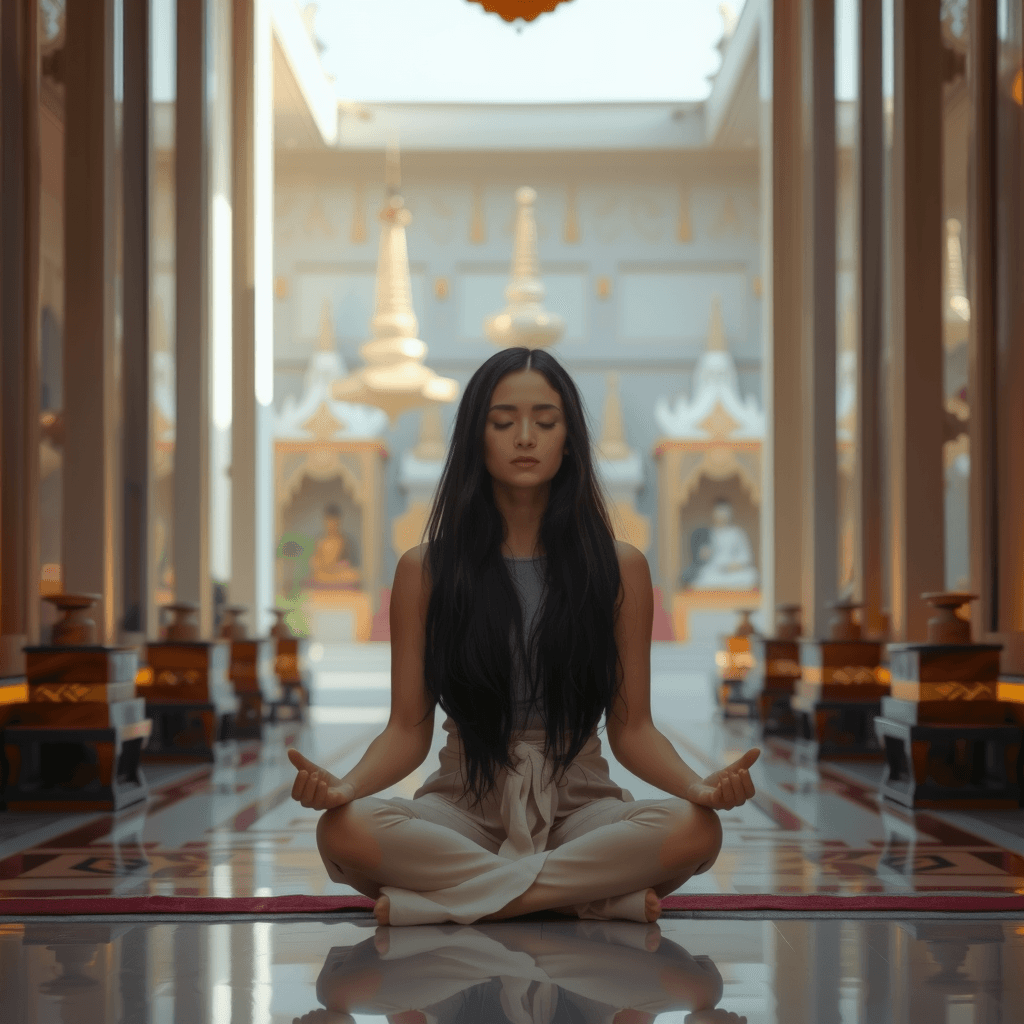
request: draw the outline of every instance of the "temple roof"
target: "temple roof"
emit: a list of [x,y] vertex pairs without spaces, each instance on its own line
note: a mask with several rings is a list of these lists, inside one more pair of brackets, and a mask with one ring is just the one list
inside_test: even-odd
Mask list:
[[763,411],[754,396],[741,396],[735,362],[728,349],[723,326],[720,296],[713,296],[707,348],[698,361],[694,377],[693,391],[691,397],[681,396],[671,403],[664,397],[657,398],[654,411],[655,420],[667,438],[694,440],[742,440],[763,439],[765,432],[765,419]]

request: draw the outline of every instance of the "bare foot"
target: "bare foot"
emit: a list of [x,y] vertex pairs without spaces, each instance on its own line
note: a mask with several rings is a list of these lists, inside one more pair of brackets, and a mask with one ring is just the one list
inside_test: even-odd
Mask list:
[[390,924],[390,899],[385,895],[381,895],[375,903],[373,914],[378,924],[382,926],[386,926]]
[[373,940],[375,948],[378,954],[382,956],[387,954],[390,949],[390,939],[388,931],[378,928],[374,936]]
[[645,896],[645,916],[647,921],[652,922],[657,921],[661,914],[661,902],[654,889],[648,889]]

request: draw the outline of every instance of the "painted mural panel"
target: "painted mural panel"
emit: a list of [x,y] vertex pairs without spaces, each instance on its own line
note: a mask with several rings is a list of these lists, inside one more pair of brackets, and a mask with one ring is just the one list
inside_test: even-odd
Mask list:
[[677,344],[688,350],[687,354],[696,354],[703,348],[714,295],[720,296],[726,337],[733,354],[749,357],[760,353],[751,352],[748,337],[749,286],[746,273],[738,269],[708,270],[651,267],[647,268],[622,268],[619,276],[618,333],[620,342],[628,345],[649,344]]

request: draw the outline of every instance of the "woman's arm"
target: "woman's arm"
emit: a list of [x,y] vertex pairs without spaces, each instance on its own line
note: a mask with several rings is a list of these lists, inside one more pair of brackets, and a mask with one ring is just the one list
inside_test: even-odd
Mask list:
[[398,562],[390,604],[391,642],[391,711],[387,726],[369,745],[362,758],[342,779],[338,779],[294,750],[289,750],[289,758],[298,771],[291,795],[305,806],[323,810],[384,790],[405,778],[423,763],[429,751],[433,734],[433,716],[424,682],[423,666],[426,613],[429,600],[429,585],[424,564],[426,545],[406,552]]
[[643,553],[631,545],[617,542],[623,593],[616,623],[616,638],[621,664],[619,687],[612,714],[607,718],[607,737],[614,756],[629,772],[666,793],[717,809],[727,809],[741,804],[755,794],[747,770],[759,754],[756,750],[749,751],[732,765],[703,779],[680,758],[672,744],[653,724],[650,705],[650,657],[653,616],[653,589],[648,565]]

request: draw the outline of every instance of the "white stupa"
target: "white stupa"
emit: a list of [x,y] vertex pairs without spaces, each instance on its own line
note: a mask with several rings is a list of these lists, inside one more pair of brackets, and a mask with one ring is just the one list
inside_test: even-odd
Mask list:
[[332,394],[332,383],[345,376],[346,366],[334,342],[329,303],[325,301],[322,308],[317,349],[310,359],[304,376],[302,392],[298,398],[287,396],[275,418],[275,438],[285,440],[307,440],[312,436],[321,440],[367,439],[381,436],[386,429],[388,420],[386,412],[375,406],[338,400]]
[[732,440],[763,439],[766,427],[764,414],[756,399],[750,395],[743,397],[740,392],[735,362],[726,345],[720,295],[712,298],[710,323],[707,347],[697,363],[691,397],[681,396],[671,403],[661,396],[655,402],[654,416],[665,437],[675,439],[708,440],[726,437]]

